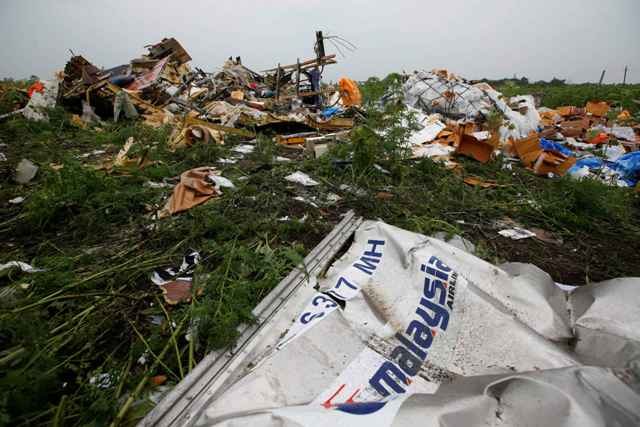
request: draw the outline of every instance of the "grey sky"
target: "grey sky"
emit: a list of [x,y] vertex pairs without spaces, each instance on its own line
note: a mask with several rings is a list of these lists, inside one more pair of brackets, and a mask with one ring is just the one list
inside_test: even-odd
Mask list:
[[327,68],[325,78],[332,79],[345,75],[359,80],[374,75],[383,76],[392,71],[439,68],[444,67],[467,78],[525,76],[535,80],[558,77],[577,82],[597,80],[603,67],[607,69],[606,82],[621,82],[625,64],[630,68],[628,82],[640,82],[640,51],[639,0],[468,0],[464,1],[406,0],[273,0],[269,1],[229,0],[194,1],[176,0],[0,0],[0,31],[2,42],[0,53],[0,77],[27,77],[32,74],[45,78],[64,66],[71,48],[99,66],[109,67],[125,63],[144,52],[143,46],[169,36],[176,37],[193,57],[193,64],[210,71],[219,67],[226,57],[240,55],[247,66],[259,70],[313,56],[314,30],[321,29],[327,34],[340,35],[357,45],[358,50],[339,58],[339,64]]

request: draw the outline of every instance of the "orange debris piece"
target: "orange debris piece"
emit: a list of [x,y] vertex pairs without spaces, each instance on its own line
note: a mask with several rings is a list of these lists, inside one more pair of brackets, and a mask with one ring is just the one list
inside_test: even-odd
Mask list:
[[361,93],[358,86],[356,82],[348,78],[341,78],[339,81],[339,89],[342,102],[344,106],[359,106],[362,102],[362,98]]
[[528,137],[523,139],[513,141],[513,145],[518,155],[522,162],[525,167],[530,167],[536,161],[543,151],[540,144],[539,139],[536,135],[532,135]]
[[184,211],[201,204],[212,198],[220,195],[220,192],[215,187],[207,178],[209,175],[218,173],[213,168],[207,167],[201,167],[185,171],[180,178],[180,183],[176,185],[172,194],[164,208],[163,207],[162,217]]
[[570,156],[566,156],[558,152],[543,152],[536,161],[533,167],[534,172],[539,175],[546,175],[551,173],[562,176],[576,163],[576,159]]
[[588,102],[586,106],[586,111],[594,116],[601,117],[606,116],[609,111],[609,104],[605,102]]
[[167,376],[165,375],[158,375],[150,378],[150,381],[157,386],[159,386],[163,384],[167,381]]
[[481,141],[471,135],[464,133],[460,138],[460,142],[456,149],[456,153],[462,155],[473,158],[483,163],[485,163],[489,161],[495,148],[492,144]]

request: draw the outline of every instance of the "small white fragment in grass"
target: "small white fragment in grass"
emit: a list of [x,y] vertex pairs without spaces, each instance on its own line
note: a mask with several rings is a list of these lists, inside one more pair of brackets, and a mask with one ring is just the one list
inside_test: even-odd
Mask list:
[[255,150],[255,146],[251,145],[243,144],[245,145],[240,145],[233,148],[232,151],[238,153],[247,154],[251,153]]
[[9,200],[9,203],[12,204],[18,204],[22,203],[25,199],[26,198],[20,196]]
[[224,164],[233,164],[237,163],[237,160],[233,159],[225,158],[221,158],[216,162]]
[[235,188],[235,185],[228,179],[224,177],[217,175],[210,175],[210,179],[214,182],[217,187],[224,188]]
[[320,184],[311,178],[310,176],[300,171],[297,171],[285,177],[285,180],[292,182],[301,184],[305,186],[316,186]]
[[26,263],[19,261],[11,261],[4,264],[0,264],[0,271],[11,268],[17,268],[21,269],[24,273],[34,273],[46,271],[44,269],[36,268]]
[[112,375],[108,373],[104,373],[91,377],[89,380],[90,384],[95,385],[97,388],[104,389],[111,387],[112,383]]
[[535,237],[535,233],[528,230],[517,227],[513,227],[515,228],[502,230],[498,232],[501,236],[509,238],[513,240],[519,240],[532,237]]

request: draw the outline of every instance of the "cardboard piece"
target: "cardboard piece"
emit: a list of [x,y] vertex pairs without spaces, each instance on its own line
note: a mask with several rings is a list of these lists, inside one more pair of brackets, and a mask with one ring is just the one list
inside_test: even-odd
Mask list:
[[538,158],[543,152],[537,135],[533,135],[529,137],[524,139],[513,141],[513,144],[518,155],[522,162],[525,167],[530,167]]
[[467,184],[484,188],[489,188],[496,187],[500,186],[495,181],[489,180],[484,180],[480,178],[476,177],[466,177],[463,181]]
[[598,117],[602,117],[606,116],[609,111],[609,107],[608,103],[604,102],[588,102],[586,106],[586,112]]
[[536,161],[533,167],[534,172],[539,175],[547,175],[552,172],[554,175],[563,176],[576,162],[576,157],[565,156],[558,152],[543,152]]
[[208,167],[201,167],[189,170],[181,174],[180,181],[174,189],[173,193],[162,210],[158,213],[158,217],[161,218],[190,209],[207,201],[212,198],[221,195],[220,190],[207,178],[213,174],[218,174],[215,169]]
[[578,108],[574,106],[561,106],[556,109],[557,112],[560,116],[565,117],[571,116],[573,115],[577,115]]
[[476,138],[469,134],[464,133],[460,138],[460,142],[456,150],[456,154],[462,155],[473,158],[483,163],[485,163],[489,161],[493,153],[495,148],[492,144],[482,141],[478,141]]

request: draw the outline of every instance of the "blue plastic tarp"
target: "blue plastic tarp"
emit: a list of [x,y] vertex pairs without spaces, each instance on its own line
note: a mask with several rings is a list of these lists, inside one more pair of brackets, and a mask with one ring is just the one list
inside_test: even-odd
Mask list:
[[627,153],[619,158],[614,162],[612,162],[611,167],[616,170],[619,171],[621,176],[628,182],[638,183],[637,182],[640,175],[640,150],[635,152]]
[[576,163],[567,173],[572,174],[577,173],[581,168],[585,167],[592,171],[596,171],[603,168],[612,170],[619,175],[619,178],[630,186],[635,186],[638,182],[640,175],[640,151],[625,154],[615,161],[609,161],[596,157],[588,157],[580,159]]
[[548,140],[541,138],[540,141],[541,146],[544,151],[556,151],[561,153],[567,156],[571,156],[575,157],[575,153],[571,150],[564,146],[556,142]]
[[335,107],[331,107],[324,109],[321,113],[322,118],[326,120],[332,117],[337,114],[341,113],[342,109],[338,106],[333,106]]

